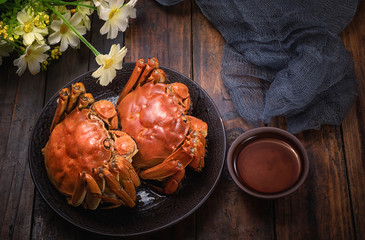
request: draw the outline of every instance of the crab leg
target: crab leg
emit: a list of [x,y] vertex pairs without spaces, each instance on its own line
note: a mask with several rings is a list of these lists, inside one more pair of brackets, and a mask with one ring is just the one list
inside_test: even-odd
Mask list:
[[123,203],[123,201],[116,199],[106,196],[102,195],[104,196],[99,196],[99,198],[105,202],[107,202],[113,204],[112,206],[106,207],[101,208],[103,209],[110,209],[120,207]]
[[[136,195],[135,184],[139,184],[139,179],[135,172],[133,168],[128,161],[121,157],[118,158],[120,159],[117,159],[111,162],[110,165],[113,170],[119,173],[119,181],[122,185],[125,190],[131,197],[133,201],[136,201]],[[131,175],[132,174],[129,173],[134,172],[134,182]],[[129,166],[125,164],[128,162]],[[121,160],[124,159],[125,161]]]
[[91,93],[84,93],[80,95],[77,106],[79,110],[81,110],[94,103],[95,102],[94,98]]
[[127,172],[125,172],[125,176],[130,176],[130,178],[136,188],[137,187],[141,185],[140,180],[137,174],[132,165],[128,160],[123,157],[117,157],[116,160],[116,167],[117,167],[120,173],[122,169]]
[[148,78],[146,82],[146,83],[149,82],[153,81],[153,83],[162,83],[166,82],[166,76],[165,72],[161,69],[157,68],[158,69],[154,69],[151,74]]
[[102,194],[101,190],[100,190],[99,186],[95,180],[91,175],[87,174],[85,174],[85,178],[87,185],[87,191],[84,203],[84,207],[87,209],[95,210],[98,206],[99,205],[101,200],[98,196],[101,196]]
[[[205,142],[206,142],[205,138],[197,137],[195,138],[194,139],[196,152],[194,155],[192,160],[189,165],[190,166],[196,171],[201,171],[201,170],[204,166],[205,148]],[[203,136],[201,133],[200,136]]]
[[105,188],[105,180],[102,174],[98,172],[98,170],[94,168],[92,170],[92,176],[98,185],[101,191],[104,192]]
[[183,168],[185,168],[192,160],[196,150],[192,146],[192,142],[187,139],[182,146],[181,146],[174,152],[169,156],[160,164],[146,170],[140,172],[140,177],[144,179],[163,179],[172,175]]
[[131,75],[131,76],[123,90],[118,99],[117,104],[118,105],[123,98],[130,92],[139,78],[146,66],[144,59],[139,59],[136,63],[136,65]]
[[84,86],[85,85],[79,82],[72,85],[71,95],[67,106],[67,111],[65,112],[70,113],[76,106],[77,102],[80,95],[81,94],[86,92],[86,91]]
[[159,67],[159,63],[157,59],[158,58],[149,58],[148,61],[147,65],[139,79],[137,83],[137,86],[140,86],[145,83],[147,79],[151,74],[151,72]]
[[183,164],[178,160],[173,160],[167,161],[165,160],[164,162],[151,168],[144,171],[141,171],[140,174],[141,178],[146,179],[157,179],[157,180],[161,179],[161,180],[174,174],[183,168],[184,168]]
[[189,137],[193,138],[192,142],[194,145],[195,150],[196,148],[196,153],[193,158],[189,165],[196,171],[200,171],[204,166],[204,162],[205,152],[206,141],[205,137],[207,136],[208,125],[203,121],[199,119],[192,116],[187,116],[187,117],[189,121],[190,127],[192,130]]
[[50,131],[52,132],[54,128],[60,121],[62,117],[65,112],[67,105],[68,100],[70,95],[70,92],[68,88],[63,88],[59,93],[58,103],[56,111],[51,125]]
[[85,172],[81,173],[80,172],[73,192],[72,197],[68,203],[75,207],[79,206],[83,201],[84,201],[87,190],[86,187],[85,176]]
[[101,170],[103,175],[104,176],[108,187],[125,203],[130,207],[134,207],[135,206],[135,202],[133,200],[124,189],[122,189],[121,185],[113,175],[113,174],[109,172],[106,168],[102,168]]
[[169,177],[164,188],[164,193],[167,194],[173,194],[177,189],[179,185],[179,184],[185,175],[185,168],[183,168],[178,171],[178,172],[173,175]]

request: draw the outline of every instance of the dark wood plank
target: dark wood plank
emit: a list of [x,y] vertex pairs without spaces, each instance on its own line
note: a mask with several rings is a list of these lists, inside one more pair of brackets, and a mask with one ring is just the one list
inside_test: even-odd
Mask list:
[[[152,57],[157,57],[161,66],[169,67],[189,77],[191,77],[191,8],[191,1],[187,0],[182,3],[169,7],[165,7],[160,5],[154,1],[139,1],[137,4],[137,18],[131,21],[131,23],[125,34],[125,45],[128,51],[125,62],[134,62],[141,58],[146,59]],[[192,214],[183,221],[178,223],[173,226],[154,234],[149,234],[141,237],[143,239],[195,239],[196,232],[195,225],[195,214]]]
[[[33,239],[45,238],[50,239],[78,239],[82,238],[93,239],[114,239],[110,237],[101,236],[86,232],[79,229],[66,222],[53,213],[37,195],[37,200],[35,205],[34,230]],[[155,33],[163,39],[157,43],[164,45],[170,40],[174,42],[178,41],[182,41],[183,32],[181,29],[190,26],[189,23],[177,21],[188,12],[187,18],[189,19],[189,2],[183,5],[183,11],[181,11],[181,5],[177,6],[173,12],[171,9],[164,8],[153,2],[142,2],[137,4],[137,13],[138,15],[136,20],[132,20],[130,28],[137,29],[139,33],[143,33],[150,23],[143,21],[147,18],[155,18],[162,15],[147,15],[151,8],[157,10],[153,12],[159,12],[164,14],[169,20],[170,28],[176,28],[179,33],[174,33],[170,34],[166,31]],[[49,88],[47,85],[47,93],[59,88],[72,79],[71,75],[78,76],[74,72],[80,72],[85,71],[86,65],[85,56],[88,56],[85,52],[76,54],[67,52],[62,58],[61,61],[69,63],[67,68],[63,65],[56,68],[52,74],[48,76],[48,81],[54,79]],[[129,53],[127,54],[126,61],[132,61],[129,56],[135,53],[140,53],[137,55],[147,58],[146,56],[157,56],[162,65],[174,68],[179,67],[181,72],[185,71],[186,76],[190,74],[190,66],[189,62],[190,58],[184,63],[174,58],[183,54],[179,53],[166,51],[167,55],[161,55],[160,49],[166,49],[159,46],[152,48],[146,48],[145,44],[137,45],[135,39],[128,38],[133,42],[133,48],[126,40]],[[146,238],[151,239],[157,239],[170,238],[177,233],[178,239],[188,239],[195,234],[178,225],[160,232],[147,235]],[[123,38],[118,36],[116,40],[106,40],[97,33],[99,32],[93,32],[91,36],[91,42],[101,53],[105,54],[109,52],[111,44],[116,43],[123,45]],[[138,38],[149,43],[147,47],[151,46],[158,42],[153,38],[145,33],[142,35],[144,39],[138,34]],[[90,52],[89,57],[89,69],[93,69],[97,67],[94,59],[94,55]],[[195,224],[194,215],[191,221],[189,218],[183,221],[182,226],[191,225],[193,229]],[[93,29],[99,29],[102,23],[94,15],[93,22]],[[164,19],[157,19],[155,25],[167,24]],[[64,82],[58,74],[65,73],[68,80]],[[185,39],[181,49],[185,49],[190,42]],[[144,53],[145,49],[154,49],[150,52]],[[51,97],[54,94],[47,94],[47,99]],[[82,66],[77,66],[78,59]],[[131,239],[141,239],[139,236]],[[164,62],[169,63],[173,62],[172,66]],[[178,16],[174,16],[177,12]],[[57,224],[57,228],[53,227]],[[148,9],[148,12],[143,9]]]
[[191,1],[187,0],[182,3],[169,7],[164,7],[153,1],[144,0],[146,1],[138,1],[137,6],[137,18],[131,20],[131,23],[125,34],[125,45],[128,51],[125,61],[129,61],[134,62],[141,58],[147,59],[153,57],[158,58],[161,66],[169,67],[178,71],[191,78],[191,46]]
[[[202,239],[274,239],[273,206],[272,201],[260,200],[249,196],[241,191],[235,184],[229,175],[228,170],[225,168],[218,185],[211,197],[207,200],[206,204],[199,209],[197,215],[197,238]],[[225,124],[229,147],[232,142],[239,134],[248,129],[261,125],[258,123],[248,123],[239,117],[227,92],[220,78],[222,52],[224,41],[221,36],[207,20],[202,14],[199,8],[194,3],[193,12],[193,64],[194,80],[200,84],[208,93],[212,97],[225,121]]]
[[[63,54],[58,61],[53,63],[47,70],[47,81],[45,93],[45,103],[47,103],[49,99],[59,91],[63,86],[76,77],[88,71],[89,64],[88,63],[91,52],[89,50],[82,42],[79,50],[68,48]],[[32,228],[32,239],[74,239],[81,230],[78,228],[65,221],[52,210],[46,203],[41,196],[37,192],[35,199]],[[90,37],[90,32],[85,36],[88,40]]]
[[304,184],[295,192],[290,195],[275,201],[276,230],[278,239],[354,239],[354,235],[349,191],[347,186],[346,167],[342,145],[343,145],[340,128],[331,126],[323,126],[320,131],[313,130],[309,130],[297,135],[304,145],[307,151],[310,162],[310,167],[309,174]]
[[[324,126],[318,131],[310,130],[297,135],[307,150],[311,163],[309,175],[303,186],[296,192],[289,196],[275,201],[275,210],[277,237],[281,239],[364,239],[364,230],[363,226],[365,218],[364,204],[362,200],[365,196],[362,186],[365,178],[364,169],[361,158],[362,158],[361,132],[363,128],[357,119],[361,119],[361,106],[358,105],[352,109],[343,123],[342,128],[333,126]],[[360,63],[365,55],[356,49],[361,49],[361,43],[364,33],[362,25],[365,25],[364,17],[365,10],[363,6],[356,16],[354,21],[342,34],[344,40],[349,49],[355,52],[355,65],[358,75],[364,79],[364,67]],[[286,122],[281,118],[271,120],[270,126],[274,126],[287,129]],[[352,212],[352,208],[357,209]],[[355,217],[355,227],[353,219]]]
[[0,135],[2,136],[0,168],[0,190],[2,193],[0,197],[0,226],[1,228],[0,239],[30,239],[34,191],[34,186],[30,174],[27,159],[27,152],[30,135],[37,116],[38,115],[33,113],[40,111],[43,105],[43,97],[45,86],[45,73],[41,73],[35,76],[30,75],[27,70],[20,79],[15,73],[16,69],[8,64],[9,70],[2,69],[3,76],[0,81],[1,95],[0,101],[1,111]]
[[[62,55],[59,62],[56,63],[48,69],[47,81],[46,100],[52,97],[63,86],[76,77],[90,70],[93,70],[98,67],[97,63],[95,61],[95,56],[82,42],[79,50],[69,49]],[[87,232],[76,227],[59,217],[44,201],[38,193],[35,197],[34,217],[32,239],[81,239],[85,238],[92,239],[100,239],[102,236],[97,235]],[[123,34],[119,33],[117,38],[112,40],[106,40],[106,37],[99,34],[99,30],[103,23],[95,13],[93,16],[92,29],[96,29],[93,33],[90,32],[85,36],[91,43],[101,54],[109,54],[110,46],[115,43],[119,43],[123,46]]]
[[[275,212],[277,237],[281,239],[354,239],[355,230],[353,224],[353,219],[350,192],[348,186],[348,182],[347,169],[343,147],[346,142],[342,137],[341,127],[333,126],[323,126],[319,131],[311,130],[305,131],[296,135],[304,145],[308,153],[310,162],[310,169],[308,177],[303,186],[296,192],[284,198],[275,201]],[[287,129],[286,121],[282,118],[275,118],[270,122],[269,126],[279,127],[283,129]]]
[[[74,49],[70,47],[63,53],[59,61],[55,62],[48,68],[47,73],[46,99],[46,102],[54,95],[58,93],[58,92],[63,86],[76,77],[88,71],[88,67],[89,57],[91,53],[87,47],[81,42],[80,49]],[[85,36],[88,40],[90,32]]]
[[345,153],[348,172],[349,186],[351,194],[351,198],[355,225],[355,230],[357,239],[365,239],[365,201],[365,190],[364,186],[365,178],[365,167],[364,163],[365,155],[365,127],[365,65],[364,61],[365,57],[365,53],[364,49],[365,43],[365,5],[363,1],[351,24],[345,29],[341,35],[347,48],[353,56],[356,74],[359,85],[358,90],[358,97],[356,103],[347,115],[342,125]]

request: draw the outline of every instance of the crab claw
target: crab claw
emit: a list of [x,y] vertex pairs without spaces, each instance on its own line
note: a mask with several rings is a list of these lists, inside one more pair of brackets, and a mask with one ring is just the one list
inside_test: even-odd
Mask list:
[[97,115],[108,125],[110,129],[117,129],[118,127],[118,122],[117,113],[114,105],[112,102],[105,100],[101,100],[96,102],[91,106],[91,110]]
[[176,96],[179,101],[180,105],[182,105],[184,108],[186,113],[190,108],[191,102],[190,97],[189,90],[187,86],[184,84],[175,82],[177,83],[168,84],[167,90]]
[[116,151],[117,154],[125,158],[129,161],[131,161],[131,159],[138,151],[138,149],[135,141],[126,133],[122,131],[110,131],[113,135],[114,142],[114,147]]

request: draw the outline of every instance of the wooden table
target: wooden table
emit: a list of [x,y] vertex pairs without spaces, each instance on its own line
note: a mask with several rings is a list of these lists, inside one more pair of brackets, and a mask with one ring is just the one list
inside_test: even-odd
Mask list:
[[[162,231],[130,239],[365,239],[365,114],[365,4],[362,4],[350,25],[341,34],[347,48],[353,57],[359,84],[359,96],[341,126],[325,126],[318,130],[305,131],[297,135],[307,149],[311,163],[309,175],[303,186],[290,196],[275,200],[259,200],[244,193],[236,186],[225,168],[218,184],[210,198],[192,215],[180,222]],[[28,141],[36,119],[45,103],[65,84],[77,76],[97,67],[94,56],[83,44],[79,50],[68,49],[57,63],[49,67],[49,70],[32,77],[28,71],[20,78],[15,74],[16,69],[8,59],[0,69],[0,239],[110,239],[105,237],[86,232],[68,223],[51,210],[36,190],[30,175],[27,159]],[[190,77],[204,88],[214,100],[219,109],[225,124],[228,146],[242,131],[262,125],[246,122],[238,116],[231,100],[220,78],[221,59],[224,40],[202,14],[194,1],[188,0],[172,7],[164,7],[151,0],[140,0],[137,5],[137,18],[133,20],[125,34],[112,41],[102,38],[97,32],[102,23],[94,14],[93,23],[94,32],[86,36],[100,52],[107,53],[112,43],[122,43],[129,49],[125,62],[135,61],[139,58],[157,57],[160,61],[161,65],[172,68]],[[281,118],[275,118],[269,125],[286,129],[285,121]]]

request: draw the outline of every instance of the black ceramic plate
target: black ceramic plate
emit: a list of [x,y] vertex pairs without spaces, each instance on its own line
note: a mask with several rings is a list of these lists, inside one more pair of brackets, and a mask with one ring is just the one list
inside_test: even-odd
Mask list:
[[[186,84],[189,88],[193,105],[192,115],[197,117],[208,123],[207,154],[203,171],[198,173],[188,169],[180,190],[171,196],[160,195],[144,185],[138,188],[137,206],[132,209],[122,207],[111,210],[86,210],[81,207],[75,208],[67,204],[65,198],[56,190],[48,179],[41,150],[48,140],[50,126],[57,104],[58,93],[53,96],[43,109],[36,123],[30,140],[29,151],[29,161],[31,173],[36,187],[49,206],[62,217],[73,224],[88,231],[106,235],[123,236],[128,236],[142,234],[162,229],[179,221],[191,214],[209,197],[219,178],[224,163],[226,147],[226,140],[224,128],[220,115],[212,100],[202,88],[190,79],[170,69],[161,67],[166,73],[170,82],[180,82]],[[65,87],[70,87],[72,83],[83,82],[88,92],[92,93],[96,100],[106,99],[116,103],[118,97],[132,72],[135,65],[134,63],[125,63],[122,70],[118,71],[115,79],[107,87],[103,87],[96,83],[96,79],[91,76],[91,71],[69,82]]]

